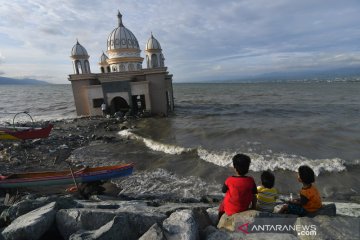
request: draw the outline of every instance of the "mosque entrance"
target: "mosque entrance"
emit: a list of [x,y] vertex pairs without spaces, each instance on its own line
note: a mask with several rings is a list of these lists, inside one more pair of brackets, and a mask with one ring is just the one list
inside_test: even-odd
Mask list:
[[125,99],[121,97],[116,97],[111,100],[110,108],[111,114],[113,114],[117,112],[125,113],[129,111],[130,107],[129,106]]
[[147,108],[146,107],[145,95],[134,95],[132,96],[133,110],[135,114],[143,111]]

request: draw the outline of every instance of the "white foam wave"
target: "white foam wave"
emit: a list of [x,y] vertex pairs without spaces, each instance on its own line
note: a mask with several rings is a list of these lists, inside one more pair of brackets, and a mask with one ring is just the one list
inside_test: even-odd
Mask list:
[[119,135],[123,137],[129,137],[133,139],[139,140],[144,142],[145,145],[149,148],[155,151],[163,152],[167,154],[176,155],[178,155],[187,152],[189,152],[193,149],[189,148],[186,148],[178,146],[168,144],[164,144],[147,138],[142,137],[128,130],[124,130],[119,132]]
[[[327,159],[309,159],[301,156],[295,155],[284,154],[284,153],[268,155],[264,155],[253,153],[245,153],[250,156],[252,160],[250,170],[257,172],[268,170],[274,171],[275,170],[284,170],[297,171],[298,167],[302,165],[307,165],[311,167],[314,171],[317,176],[322,172],[340,172],[346,170],[345,161],[339,158]],[[204,160],[215,164],[221,166],[232,166],[232,157],[237,153],[224,151],[222,152],[210,152],[204,149],[198,149],[198,154],[200,158]]]
[[[340,172],[346,170],[345,161],[339,158],[323,159],[311,159],[301,156],[282,153],[273,153],[271,150],[264,154],[253,153],[250,149],[249,153],[244,153],[250,156],[252,160],[250,170],[256,172],[260,172],[266,170],[287,170],[296,172],[299,166],[304,165],[310,166],[314,171],[317,176],[322,172]],[[124,130],[118,133],[120,136],[138,140],[141,141],[150,149],[168,154],[177,155],[192,151],[193,149],[168,144],[164,144],[147,138],[142,137],[128,130]],[[232,158],[237,152],[225,151],[212,152],[202,148],[197,148],[197,154],[200,159],[223,167],[232,166]],[[350,165],[360,165],[358,159],[357,161],[350,163]]]

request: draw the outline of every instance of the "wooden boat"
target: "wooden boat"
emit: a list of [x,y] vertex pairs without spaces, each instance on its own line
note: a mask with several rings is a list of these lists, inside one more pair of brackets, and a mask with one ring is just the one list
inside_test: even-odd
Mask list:
[[14,127],[10,126],[4,127],[0,127],[0,140],[24,140],[29,139],[46,138],[48,137],[54,125],[50,124],[45,127],[31,128],[33,127]]
[[92,182],[105,180],[127,176],[132,174],[134,164],[125,164],[121,165],[107,166],[87,168],[82,169],[72,172],[72,170],[44,172],[36,172],[13,174],[6,176],[0,176],[0,188],[14,188],[29,187],[40,186],[61,185],[65,185],[74,184],[74,178],[77,184],[82,183]]

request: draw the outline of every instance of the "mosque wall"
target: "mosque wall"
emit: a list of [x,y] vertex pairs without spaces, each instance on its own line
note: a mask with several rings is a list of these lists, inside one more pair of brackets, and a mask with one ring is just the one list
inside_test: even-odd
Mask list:
[[150,75],[146,75],[146,79],[149,83],[150,100],[152,105],[152,109],[151,112],[153,113],[167,115],[168,111],[167,106],[166,87],[165,82],[165,78],[164,74],[148,74]]
[[[150,97],[149,86],[149,82],[147,81],[143,81],[141,82],[132,82],[131,85],[131,95],[134,96],[139,96],[143,95],[145,99],[145,103],[146,109],[147,111],[151,111],[152,107]],[[134,102],[133,104],[135,104]]]
[[74,100],[77,113],[78,116],[85,115],[89,115],[90,113],[88,98],[88,91],[89,81],[87,80],[75,80],[77,81],[72,81],[72,85]]
[[102,114],[101,105],[104,101],[104,97],[103,92],[101,85],[91,85],[93,86],[88,86],[88,98],[87,100],[89,104],[89,107],[90,115],[100,115]]

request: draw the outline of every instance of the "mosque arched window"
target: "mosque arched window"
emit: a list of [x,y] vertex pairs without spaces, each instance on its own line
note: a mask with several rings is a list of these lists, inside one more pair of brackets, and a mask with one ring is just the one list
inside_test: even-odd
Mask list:
[[146,57],[147,68],[148,68],[152,67],[150,66],[149,57],[147,54]]
[[84,68],[85,72],[84,70],[85,73],[90,73],[90,66],[88,60],[85,60],[85,70]]
[[154,68],[158,67],[158,60],[156,54],[152,54],[151,57],[152,68]]
[[138,64],[137,65],[137,69],[140,70],[141,70],[142,66],[140,63]]
[[124,64],[120,64],[120,71],[125,71],[125,65]]
[[110,67],[109,65],[107,68],[107,72],[111,72]]
[[128,66],[128,70],[130,71],[134,71],[135,69],[133,64],[131,62]]
[[99,68],[101,69],[101,73],[102,73],[106,72],[104,71],[104,67]]
[[82,74],[83,72],[82,65],[81,67],[81,63],[78,59],[75,63],[76,65],[76,70],[77,74]]

